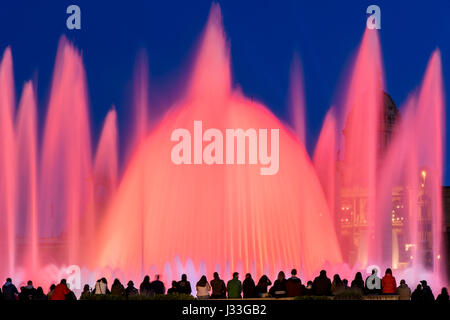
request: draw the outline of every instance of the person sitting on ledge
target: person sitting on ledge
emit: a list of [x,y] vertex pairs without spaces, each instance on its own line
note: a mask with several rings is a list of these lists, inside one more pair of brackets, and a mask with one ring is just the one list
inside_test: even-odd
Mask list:
[[397,285],[395,277],[392,276],[392,270],[389,268],[387,268],[385,272],[385,276],[382,279],[382,284],[381,282],[382,288],[382,293],[385,294],[390,294],[388,295],[396,294]]
[[314,279],[313,283],[313,287],[314,295],[323,296],[330,296],[331,294],[331,280],[327,277],[326,272],[325,270],[321,270],[319,276]]
[[167,290],[167,294],[169,295],[178,293],[177,292],[177,281],[173,280],[175,281],[172,281],[172,287]]
[[140,295],[150,296],[153,294],[151,288],[150,277],[147,275],[146,275],[143,280],[143,281],[140,285],[139,291]]
[[12,282],[11,278],[7,278],[5,283],[2,288],[3,295],[3,299],[11,301],[18,300],[18,291],[16,287]]
[[343,292],[345,288],[343,282],[338,274],[335,274],[333,278],[333,281],[331,285],[331,291],[332,295],[337,295]]
[[182,274],[181,281],[178,282],[177,289],[178,293],[190,295],[192,291],[190,283],[187,279],[187,275],[186,274]]
[[242,284],[243,288],[243,297],[246,298],[256,298],[256,288],[255,283],[250,273],[247,273],[244,280]]
[[103,277],[96,282],[93,294],[110,294],[110,292],[107,286],[107,282],[106,278]]
[[219,275],[216,271],[215,273],[214,271],[213,278],[210,282],[210,283],[212,290],[211,298],[214,299],[225,299],[226,297],[226,286],[224,280],[220,279]]
[[206,276],[204,274],[197,283],[196,285],[197,297],[199,299],[210,299],[209,292],[211,289],[211,287],[207,280]]
[[264,298],[268,293],[268,285],[269,287],[272,283],[269,278],[265,275],[263,275],[259,280],[257,286],[256,285],[257,296],[260,297]]
[[51,295],[51,300],[66,300],[67,296],[70,294],[71,290],[70,291],[67,285],[66,280],[67,279],[62,279],[60,283],[54,289],[52,294]]
[[361,293],[361,295],[364,291],[364,280],[363,280],[361,272],[357,272],[354,279],[351,283],[351,287],[352,289],[356,289],[360,291]]
[[39,286],[36,290],[35,297],[34,295],[34,300],[38,301],[42,301],[47,300],[47,296],[45,295],[43,290],[42,287]]
[[437,296],[436,301],[436,302],[441,303],[448,303],[449,301],[449,295],[447,290],[448,289],[444,287],[441,289],[441,293]]
[[54,290],[56,287],[56,285],[54,284],[52,284],[49,289],[49,291],[47,295],[47,300],[51,300],[51,298],[54,292]]
[[[83,300],[88,299],[89,295],[92,294],[90,288],[89,284],[85,284],[83,288],[83,290],[80,297],[80,300]],[[113,285],[114,287],[114,284]]]
[[286,297],[287,293],[286,288],[286,284],[285,273],[281,270],[278,274],[277,280],[275,280],[274,284],[271,288],[269,292],[270,295],[277,298]]
[[151,281],[151,289],[154,293],[155,294],[164,295],[165,293],[165,287],[163,282],[161,281],[160,280],[160,276],[158,273],[155,277],[155,279],[152,283]]
[[399,296],[399,300],[410,300],[411,296],[411,290],[406,283],[404,279],[402,279],[398,288],[397,289],[397,293]]
[[347,279],[343,279],[342,281],[344,286],[344,290],[345,290],[349,289],[348,282],[348,280]]
[[424,301],[423,294],[422,286],[419,284],[414,291],[411,296],[411,301]]
[[112,287],[111,288],[111,295],[116,296],[125,296],[125,289],[120,280],[116,278],[113,283]]
[[420,281],[421,285],[422,283],[423,297],[424,301],[433,301],[435,300],[431,288],[427,285],[427,281],[425,280]]
[[130,280],[127,284],[127,289],[126,287],[125,292],[127,299],[130,297],[138,295],[139,293],[138,289],[134,287],[134,282]]
[[237,278],[239,277],[239,273],[238,272],[234,272],[233,274],[233,278],[232,279],[228,281],[227,286],[228,298],[230,299],[234,299],[241,298],[242,286],[241,281]]
[[307,284],[305,288],[304,289],[304,295],[306,296],[310,296],[314,295],[313,284],[314,283],[310,280],[306,282],[308,283]]
[[27,286],[25,286],[21,287],[21,291],[19,294],[19,300],[34,300],[35,295],[36,293],[36,289],[35,289],[31,280],[30,279],[27,283]]
[[289,297],[293,297],[300,296],[302,293],[302,284],[301,279],[297,277],[297,270],[292,268],[291,273],[291,277],[287,280],[286,285],[287,296]]

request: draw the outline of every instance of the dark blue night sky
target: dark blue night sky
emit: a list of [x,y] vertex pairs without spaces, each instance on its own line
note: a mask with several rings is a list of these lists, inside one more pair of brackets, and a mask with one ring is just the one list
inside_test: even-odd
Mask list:
[[[307,138],[309,151],[315,143],[325,114],[337,95],[338,83],[343,78],[363,34],[366,21],[366,8],[373,3],[381,7],[381,37],[387,89],[399,107],[410,92],[420,84],[428,59],[436,46],[441,49],[446,96],[450,100],[450,21],[448,17],[450,6],[449,0],[409,1],[297,1],[227,0],[217,2],[221,5],[225,28],[231,47],[232,64],[234,79],[248,96],[253,96],[271,108],[276,115],[286,119],[289,77],[289,69],[294,52],[298,52],[303,63],[307,106]],[[64,33],[82,52],[87,73],[90,97],[92,125],[95,139],[98,135],[105,115],[113,103],[117,108],[122,138],[131,113],[131,83],[136,54],[142,48],[146,48],[149,58],[151,97],[155,106],[165,100],[169,87],[182,87],[182,79],[188,69],[211,6],[211,1],[77,1],[1,1],[0,3],[0,51],[10,44],[12,49],[17,90],[30,78],[37,79],[40,114],[41,119],[44,114],[58,41]],[[66,7],[74,3],[81,7],[82,29],[73,31],[66,30]],[[450,172],[445,172],[445,184],[450,185]],[[450,139],[446,138],[446,149],[450,151]],[[450,123],[448,111],[446,123]]]

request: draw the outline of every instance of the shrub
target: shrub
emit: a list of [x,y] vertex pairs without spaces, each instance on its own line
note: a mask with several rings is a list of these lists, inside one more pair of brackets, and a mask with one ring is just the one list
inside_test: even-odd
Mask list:
[[321,296],[308,295],[304,296],[300,296],[294,297],[294,300],[316,300],[320,301],[327,300],[331,300],[332,298],[333,297],[325,296]]
[[147,300],[196,300],[192,295],[182,294],[174,293],[176,294],[147,296],[148,295],[138,295],[130,296],[127,300],[126,296],[118,296],[107,294],[89,294],[85,294],[80,300],[102,301],[109,300],[117,301],[124,300],[140,301]]
[[362,300],[363,297],[361,291],[357,289],[353,289],[349,288],[336,295],[335,295],[334,299],[337,300]]

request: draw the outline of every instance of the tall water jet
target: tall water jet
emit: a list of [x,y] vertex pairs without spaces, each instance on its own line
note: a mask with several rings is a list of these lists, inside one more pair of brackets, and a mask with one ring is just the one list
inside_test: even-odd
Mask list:
[[[418,96],[417,103],[417,115],[415,129],[421,133],[417,137],[416,143],[420,151],[419,158],[419,162],[421,169],[422,181],[425,197],[425,203],[421,213],[423,218],[428,218],[431,223],[431,227],[432,247],[430,251],[431,256],[425,257],[431,265],[433,272],[438,277],[443,277],[443,263],[445,253],[443,249],[443,228],[442,197],[443,155],[444,133],[444,121],[445,117],[444,110],[444,96],[442,74],[441,59],[439,50],[435,50],[432,55],[428,64]],[[425,250],[429,248],[422,248]]]
[[[39,227],[41,235],[45,237],[62,238],[66,245],[67,256],[64,260],[73,263],[78,263],[80,244],[80,235],[82,231],[88,236],[93,234],[93,217],[91,211],[93,204],[92,197],[90,124],[88,114],[88,101],[84,68],[79,54],[75,49],[66,39],[62,38],[59,44],[50,94],[42,145],[40,183],[40,204],[39,209],[42,216]],[[66,253],[62,252],[60,256],[65,257]]]
[[336,120],[333,107],[327,113],[314,151],[313,160],[314,167],[321,184],[326,197],[331,217],[335,226],[339,223],[335,218],[336,188],[335,184],[336,174],[336,164],[337,158],[336,151]]
[[377,219],[375,214],[376,186],[376,178],[378,155],[378,138],[381,122],[382,110],[381,106],[382,100],[383,78],[379,39],[376,30],[366,29],[353,68],[345,102],[345,126],[344,130],[345,144],[345,155],[344,159],[345,167],[342,174],[342,187],[366,198],[366,211],[367,216],[359,218],[367,224],[367,231],[362,231],[356,260],[366,266],[371,256],[372,262],[379,263],[380,257],[379,243],[375,240]]
[[145,51],[141,49],[136,59],[133,80],[133,109],[132,134],[129,152],[135,151],[146,136],[148,129],[149,118],[148,114],[149,110],[149,87],[147,55]]
[[15,226],[17,175],[16,151],[14,123],[15,113],[15,95],[12,60],[11,50],[8,46],[4,52],[0,65],[0,222],[2,238],[0,249],[5,262],[6,272],[13,274],[15,270],[15,264],[16,256],[15,251],[16,247]]
[[96,150],[94,165],[95,201],[97,205],[96,210],[97,214],[104,209],[114,195],[117,186],[118,176],[118,143],[117,120],[117,114],[115,108],[112,108],[107,114]]
[[23,250],[23,255],[21,260],[21,264],[27,272],[33,272],[33,278],[38,275],[37,271],[39,267],[38,246],[39,246],[38,225],[37,183],[38,179],[37,174],[37,116],[36,103],[32,81],[28,81],[24,86],[19,104],[16,128],[17,139],[18,189],[20,193],[20,198],[17,203],[17,215],[19,223],[16,227],[16,234],[20,236],[24,242],[26,250]]
[[290,95],[289,112],[293,127],[295,132],[301,141],[305,146],[306,142],[306,132],[305,109],[305,97],[301,63],[299,56],[295,54],[291,65],[290,84],[289,91]]

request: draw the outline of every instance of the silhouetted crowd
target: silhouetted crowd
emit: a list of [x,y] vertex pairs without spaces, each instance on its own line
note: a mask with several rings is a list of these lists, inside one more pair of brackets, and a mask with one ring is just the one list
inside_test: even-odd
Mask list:
[[[447,288],[443,288],[435,300],[432,290],[425,280],[421,281],[413,291],[408,287],[405,280],[401,280],[398,286],[395,278],[392,274],[392,270],[388,268],[382,278],[378,278],[376,269],[364,280],[361,273],[357,272],[349,287],[348,279],[342,279],[336,273],[331,281],[324,270],[312,281],[308,281],[305,286],[298,276],[296,269],[291,270],[291,275],[287,280],[284,272],[280,271],[274,283],[264,274],[256,284],[250,273],[245,274],[245,279],[241,282],[238,272],[233,273],[232,279],[227,282],[220,278],[218,273],[214,271],[213,278],[209,282],[204,274],[196,284],[197,299],[228,299],[251,298],[317,296],[336,296],[350,292],[362,295],[398,295],[398,300],[427,301],[436,301],[441,302],[450,301]],[[129,281],[126,287],[116,278],[109,290],[106,278],[100,278],[92,289],[86,283],[79,299],[87,299],[92,295],[107,295],[128,298],[139,295],[150,297],[167,294],[172,295],[177,294],[192,295],[191,285],[187,278],[186,274],[183,274],[180,281],[172,281],[171,287],[167,291],[158,274],[152,282],[149,276],[145,276],[138,289],[134,285],[133,281]],[[53,284],[46,295],[41,287],[34,288],[32,281],[28,281],[26,286],[22,286],[19,292],[9,277],[2,287],[0,297],[4,300],[76,300],[76,297],[64,278],[58,285]]]

